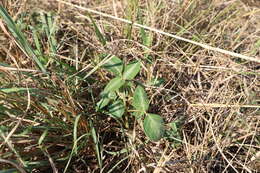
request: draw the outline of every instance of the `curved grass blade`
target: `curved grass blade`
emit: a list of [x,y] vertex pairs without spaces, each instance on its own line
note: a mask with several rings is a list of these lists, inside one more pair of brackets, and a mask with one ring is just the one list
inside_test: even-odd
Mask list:
[[89,13],[88,15],[91,21],[92,22],[95,29],[95,32],[99,40],[102,44],[103,46],[106,45],[106,39],[105,38],[96,24],[95,21]]
[[43,23],[43,28],[47,36],[49,45],[50,47],[50,49],[53,55],[57,54],[57,41],[55,37],[56,32],[57,28],[55,20],[54,21],[53,17],[49,11],[46,15],[46,13],[41,13],[41,19]]
[[17,26],[6,10],[0,5],[0,15],[3,19],[7,25],[8,28],[11,32],[18,44],[21,49],[27,56],[32,58],[35,62],[36,64],[43,73],[46,73],[46,70],[44,66],[37,57],[36,54],[30,45],[21,31]]

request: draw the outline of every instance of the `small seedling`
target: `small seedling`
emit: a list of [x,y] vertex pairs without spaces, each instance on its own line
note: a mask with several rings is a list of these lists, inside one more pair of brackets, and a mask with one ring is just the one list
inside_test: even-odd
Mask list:
[[[135,84],[134,80],[137,75],[141,69],[141,61],[132,61],[125,65],[121,59],[115,56],[103,66],[103,67],[113,74],[115,77],[109,81],[104,89],[101,94],[101,98],[96,107],[97,111],[101,111],[106,114],[116,119],[122,119],[123,115],[128,115],[126,110],[131,110],[131,108],[134,108],[134,113],[131,113],[138,119],[143,119],[143,126],[144,132],[149,139],[153,141],[157,141],[164,137],[165,131],[164,122],[161,116],[156,114],[148,113],[149,107],[149,100],[146,92],[144,88],[141,84]],[[130,109],[127,109],[129,105]]]

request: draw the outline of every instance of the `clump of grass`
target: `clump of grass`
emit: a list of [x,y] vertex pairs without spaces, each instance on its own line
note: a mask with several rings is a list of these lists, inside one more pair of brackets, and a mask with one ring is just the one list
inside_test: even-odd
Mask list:
[[[5,9],[1,7],[1,26],[0,39],[6,42],[0,46],[0,163],[0,167],[2,171],[39,172],[159,172],[259,172],[259,109],[258,86],[259,76],[258,63],[251,59],[231,58],[212,49],[208,50],[195,44],[185,42],[168,37],[156,32],[134,27],[131,23],[126,24],[90,13],[76,10],[74,6],[62,3],[58,1],[48,6],[49,1],[38,2],[37,9],[30,8],[37,1],[31,0],[28,7],[20,8],[15,19],[11,18],[16,9],[11,5],[11,1],[5,4]],[[252,23],[260,23],[254,18],[258,12],[253,9],[245,8],[240,1],[225,2],[211,1],[206,3],[197,0],[164,2],[155,0],[146,2],[140,1],[110,2],[93,1],[87,5],[92,9],[99,7],[99,11],[121,18],[125,17],[133,22],[159,29],[190,40],[232,51],[250,56],[255,60],[259,54],[259,33]],[[77,1],[78,5],[87,6],[81,1]]]

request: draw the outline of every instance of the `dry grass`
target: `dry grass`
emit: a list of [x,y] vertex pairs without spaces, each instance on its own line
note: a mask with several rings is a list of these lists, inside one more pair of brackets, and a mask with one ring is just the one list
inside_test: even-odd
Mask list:
[[[260,162],[260,94],[260,64],[250,59],[242,59],[169,37],[153,31],[146,32],[151,42],[145,42],[140,35],[140,28],[132,28],[127,24],[91,13],[93,19],[107,39],[107,44],[103,46],[96,34],[92,23],[86,11],[74,7],[54,0],[30,0],[24,1],[10,0],[2,3],[11,16],[18,21],[20,27],[33,47],[37,48],[30,25],[39,30],[43,59],[47,57],[47,73],[45,74],[38,70],[32,59],[28,58],[16,44],[4,22],[1,23],[0,40],[0,88],[12,88],[11,92],[0,90],[0,168],[4,170],[15,168],[21,171],[36,172],[63,172],[67,164],[67,172],[226,172],[259,172]],[[90,9],[133,21],[174,35],[249,57],[260,61],[260,8],[249,7],[239,1],[199,0],[169,1],[164,0],[140,1],[125,0],[91,1],[75,0],[71,3]],[[124,123],[120,123],[94,109],[100,93],[111,77],[109,73],[97,67],[100,62],[99,54],[109,53],[126,60],[133,59],[143,59],[143,69],[136,80],[145,84],[151,103],[150,112],[160,114],[166,123],[177,122],[178,133],[157,142],[148,141],[136,119],[130,116],[125,116]],[[37,16],[40,12],[53,14],[56,27],[57,52],[53,52],[47,38],[40,29]],[[151,78],[164,78],[164,84],[156,87],[148,84]]]

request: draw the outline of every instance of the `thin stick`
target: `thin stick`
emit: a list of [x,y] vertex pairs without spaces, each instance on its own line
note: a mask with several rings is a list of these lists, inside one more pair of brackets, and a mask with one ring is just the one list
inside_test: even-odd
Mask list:
[[[63,3],[70,6],[83,10],[87,11],[91,13],[97,14],[101,16],[110,18],[121,22],[131,24],[136,27],[141,28],[168,36],[176,39],[179,40],[193,44],[201,47],[205,49],[214,51],[218,52],[235,57],[237,57],[245,60],[252,61],[260,63],[260,59],[259,57],[257,58],[244,55],[229,51],[219,48],[210,46],[210,45],[205,44],[201,43],[191,40],[185,38],[159,30],[158,29],[132,22],[128,20],[117,17],[104,13],[94,10],[80,6],[67,2],[61,0],[57,0],[58,2]],[[81,17],[86,18],[88,18],[85,16],[80,14]]]

